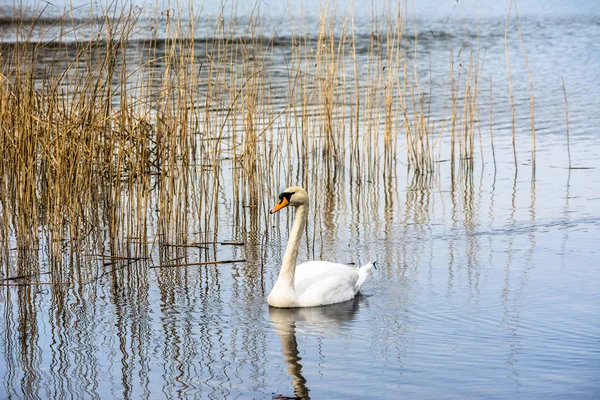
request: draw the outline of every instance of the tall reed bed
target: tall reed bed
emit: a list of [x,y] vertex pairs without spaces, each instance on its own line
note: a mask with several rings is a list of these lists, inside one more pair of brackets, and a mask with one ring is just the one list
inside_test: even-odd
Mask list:
[[[0,245],[4,279],[51,272],[50,282],[87,283],[149,257],[156,245],[160,259],[151,262],[165,264],[190,257],[185,249],[219,241],[222,223],[231,224],[233,235],[268,230],[268,205],[284,185],[295,183],[322,197],[336,197],[335,186],[350,185],[356,192],[369,185],[391,185],[399,167],[405,163],[417,174],[433,173],[442,150],[450,155],[452,165],[461,163],[460,174],[472,168],[478,131],[480,66],[479,47],[467,34],[467,44],[455,51],[448,36],[448,85],[445,93],[434,93],[429,70],[423,68],[419,32],[414,21],[407,19],[406,3],[388,4],[372,21],[368,30],[356,25],[353,14],[338,16],[335,7],[324,7],[314,30],[301,17],[290,17],[290,30],[282,34],[267,32],[257,5],[244,26],[236,25],[235,11],[211,20],[193,7],[153,11],[111,7],[95,18],[74,20],[67,14],[49,26],[33,18],[27,24],[13,23],[15,41],[1,45],[0,71]],[[441,112],[430,109],[432,96],[445,96],[446,106]],[[227,206],[234,221],[224,221],[219,214]],[[210,258],[209,252],[199,252],[198,257]]]

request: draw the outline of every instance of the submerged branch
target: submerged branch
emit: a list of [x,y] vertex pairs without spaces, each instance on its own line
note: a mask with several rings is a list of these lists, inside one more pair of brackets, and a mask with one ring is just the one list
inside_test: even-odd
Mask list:
[[237,263],[246,262],[246,260],[244,259],[239,259],[235,260],[218,260],[205,262],[189,263],[174,264],[170,265],[164,265],[152,266],[149,268],[175,268],[179,267],[198,266],[206,265],[225,264]]

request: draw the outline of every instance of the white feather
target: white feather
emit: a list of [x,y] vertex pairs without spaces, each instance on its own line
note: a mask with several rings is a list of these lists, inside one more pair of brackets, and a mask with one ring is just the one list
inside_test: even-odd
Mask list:
[[353,267],[342,264],[334,263],[323,261],[310,261],[296,266],[295,283],[295,289],[298,300],[298,307],[308,307],[332,304],[348,301],[356,296],[365,280],[373,264],[368,264],[360,268]]

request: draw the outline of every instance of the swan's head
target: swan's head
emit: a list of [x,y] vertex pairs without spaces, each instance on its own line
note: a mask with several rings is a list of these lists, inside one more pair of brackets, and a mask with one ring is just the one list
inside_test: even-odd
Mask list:
[[292,186],[284,190],[279,196],[279,200],[277,204],[270,210],[271,215],[272,214],[288,206],[297,207],[308,203],[308,196],[307,192],[303,189],[296,186]]

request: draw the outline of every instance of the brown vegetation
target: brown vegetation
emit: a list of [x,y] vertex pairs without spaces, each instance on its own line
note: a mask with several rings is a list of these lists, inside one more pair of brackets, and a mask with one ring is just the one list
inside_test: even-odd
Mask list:
[[[434,94],[418,65],[416,23],[406,18],[405,3],[387,7],[385,20],[373,20],[367,49],[359,50],[353,16],[345,16],[341,27],[333,9],[323,9],[317,36],[306,32],[302,21],[291,20],[292,37],[267,34],[257,12],[242,31],[222,18],[199,25],[200,18],[182,19],[172,12],[157,12],[154,21],[139,22],[139,9],[108,10],[105,17],[77,27],[69,25],[69,16],[59,19],[62,35],[39,41],[30,25],[16,24],[17,40],[0,48],[0,259],[4,276],[33,276],[48,271],[52,282],[86,282],[119,270],[102,263],[106,255],[119,260],[123,267],[148,257],[151,246],[170,247],[169,256],[181,260],[186,243],[218,241],[220,203],[230,201],[236,229],[256,229],[267,216],[268,205],[282,186],[292,182],[326,196],[332,183],[345,181],[355,188],[384,179],[391,186],[403,151],[410,169],[421,175],[434,172],[440,149],[449,144],[452,167],[461,163],[460,172],[472,170],[479,117],[480,56],[478,43],[454,50],[449,39],[448,91]],[[431,97],[447,95],[444,116],[432,115]],[[224,185],[232,198],[223,199]],[[166,30],[163,40],[157,35],[158,29]],[[196,15],[192,9],[180,15]],[[456,66],[458,54],[463,61]],[[41,266],[42,257],[49,265]]]

